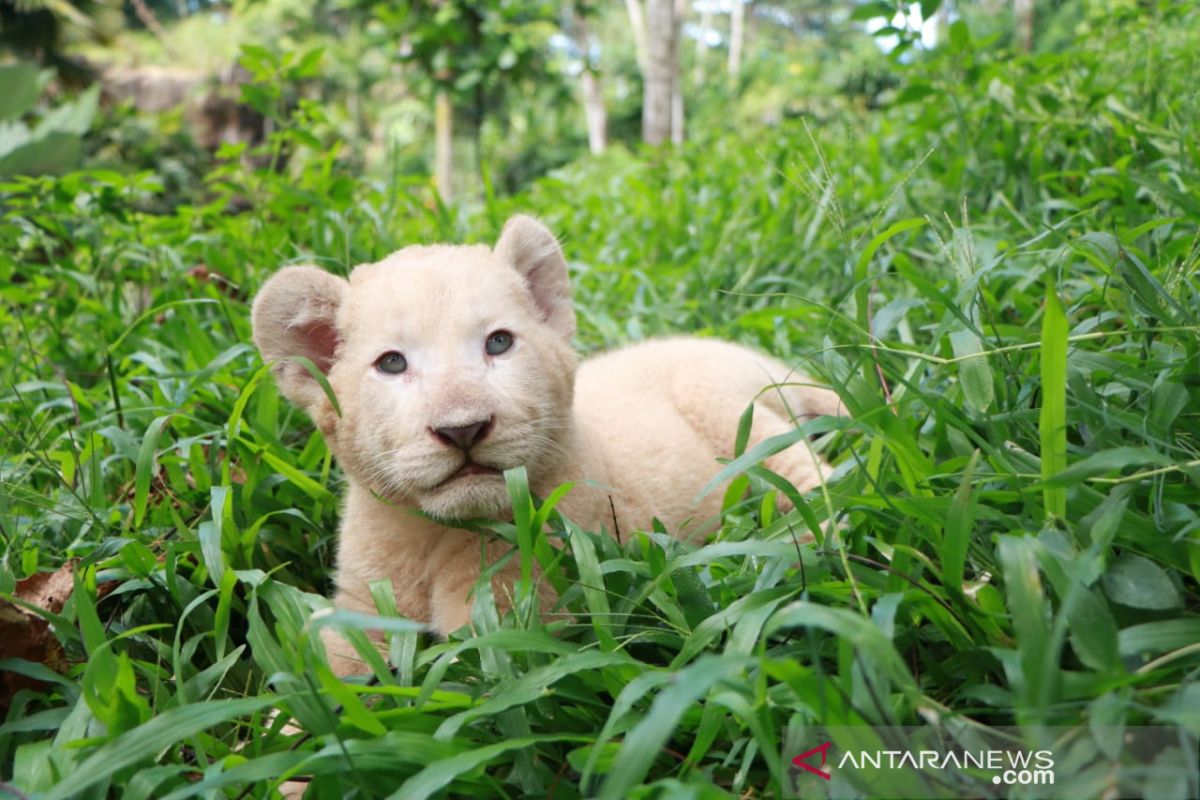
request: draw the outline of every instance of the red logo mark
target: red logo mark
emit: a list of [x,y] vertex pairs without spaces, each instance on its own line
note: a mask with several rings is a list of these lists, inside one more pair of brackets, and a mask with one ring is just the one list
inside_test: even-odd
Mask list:
[[819,767],[824,767],[826,763],[828,750],[831,746],[832,742],[827,742],[819,746],[811,749],[797,756],[792,759],[792,764],[797,767],[805,770],[826,780],[831,780],[831,775],[814,766],[810,765],[806,760],[816,754],[820,753],[820,762]]

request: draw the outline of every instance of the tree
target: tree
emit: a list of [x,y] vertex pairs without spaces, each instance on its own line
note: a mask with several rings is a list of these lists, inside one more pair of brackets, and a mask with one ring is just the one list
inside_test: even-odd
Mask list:
[[682,144],[684,139],[685,123],[685,112],[682,77],[680,71],[680,53],[679,32],[688,11],[688,0],[675,0],[675,21],[676,53],[673,61],[671,107],[671,139],[674,144]]
[[436,0],[408,5],[378,4],[376,14],[391,30],[400,32],[403,43],[401,57],[415,66],[431,87],[435,108],[435,172],[437,187],[444,200],[475,196],[480,186],[479,145],[480,130],[488,110],[499,104],[507,91],[528,77],[545,74],[544,44],[553,28],[554,3],[547,2],[521,2],[517,0]]
[[93,76],[87,66],[64,55],[64,47],[67,42],[108,42],[121,27],[122,17],[119,9],[101,0],[0,0],[0,52],[9,51],[21,58],[31,59],[44,66],[56,68],[61,80],[77,85],[90,81]]
[[734,0],[731,11],[730,32],[730,39],[728,57],[728,71],[731,79],[736,83],[741,71],[742,57],[745,38],[745,25],[746,3],[741,0]]
[[580,86],[585,115],[590,153],[598,154],[604,151],[607,145],[607,112],[598,67],[593,57],[595,44],[586,18],[595,11],[587,2],[571,2],[567,22],[568,31],[581,60]]
[[1016,38],[1019,48],[1026,53],[1031,52],[1033,48],[1035,11],[1034,0],[1014,0],[1013,5],[1014,14],[1016,21]]
[[672,123],[675,87],[679,80],[679,62],[677,50],[678,20],[676,13],[676,0],[648,0],[646,7],[646,61],[643,73],[644,81],[643,106],[643,140],[650,145],[659,145],[672,138],[673,127]]
[[647,40],[645,14],[640,0],[625,0],[627,13],[629,18],[630,28],[635,49],[636,59],[640,70],[644,73],[646,69],[647,59]]

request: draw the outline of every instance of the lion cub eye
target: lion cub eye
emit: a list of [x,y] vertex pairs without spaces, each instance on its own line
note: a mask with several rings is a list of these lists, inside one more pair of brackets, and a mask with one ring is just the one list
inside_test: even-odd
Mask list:
[[499,330],[490,334],[485,343],[485,349],[486,353],[493,356],[502,354],[511,348],[514,340],[513,334],[505,330]]
[[376,369],[387,374],[400,374],[406,371],[407,367],[407,362],[404,356],[400,353],[396,351],[388,351],[382,355],[376,360],[375,365]]

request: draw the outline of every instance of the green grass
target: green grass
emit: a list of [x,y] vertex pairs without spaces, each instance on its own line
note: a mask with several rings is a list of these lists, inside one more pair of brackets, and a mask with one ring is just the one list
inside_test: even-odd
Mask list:
[[[86,173],[0,185],[0,283],[4,288],[0,405],[0,599],[10,601],[20,579],[72,561],[76,588],[59,613],[42,612],[69,662],[63,675],[19,659],[0,666],[42,680],[13,694],[0,734],[0,791],[47,797],[266,797],[283,778],[310,778],[314,796],[662,797],[780,796],[789,754],[811,724],[940,724],[957,715],[985,724],[1174,723],[1199,733],[1200,581],[1200,172],[1197,167],[1196,10],[1176,8],[1097,32],[1067,53],[1009,60],[970,40],[902,72],[901,103],[742,135],[715,134],[673,153],[613,153],[566,167],[518,197],[492,197],[472,214],[439,206],[424,181],[352,179],[330,155],[296,158],[287,177],[226,166],[206,179],[213,201],[159,215],[154,176]],[[582,350],[678,330],[728,337],[760,346],[825,379],[841,393],[852,418],[819,424],[836,471],[829,485],[781,515],[772,499],[779,482],[751,457],[738,459],[723,526],[709,543],[687,547],[649,529],[614,539],[577,529],[511,479],[517,521],[495,527],[560,590],[572,623],[542,624],[533,588],[522,580],[513,612],[500,619],[485,585],[475,605],[476,636],[439,642],[396,619],[376,685],[336,681],[317,652],[318,624],[363,625],[351,615],[311,618],[328,589],[342,476],[307,419],[280,399],[250,344],[247,299],[277,265],[307,260],[339,273],[414,241],[490,241],[515,210],[538,213],[562,236],[576,286]],[[226,214],[224,198],[250,198],[252,211]],[[306,735],[285,732],[273,709],[294,717]]]

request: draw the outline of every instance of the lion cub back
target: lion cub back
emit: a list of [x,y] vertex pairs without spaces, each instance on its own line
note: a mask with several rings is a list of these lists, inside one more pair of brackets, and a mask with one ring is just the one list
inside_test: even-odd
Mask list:
[[[716,489],[697,504],[697,495],[722,467],[716,459],[732,457],[738,421],[747,404],[756,403],[750,445],[794,429],[796,422],[819,415],[841,413],[836,393],[817,386],[776,360],[743,346],[717,340],[682,337],[647,341],[588,359],[581,365],[576,379],[575,410],[581,449],[610,485],[620,527],[645,527],[656,517],[676,536],[710,529],[717,520],[722,492]],[[829,467],[802,441],[767,461],[767,466],[785,477],[802,492],[815,487]],[[594,512],[602,517],[595,523],[611,523],[612,510],[605,504]]]

